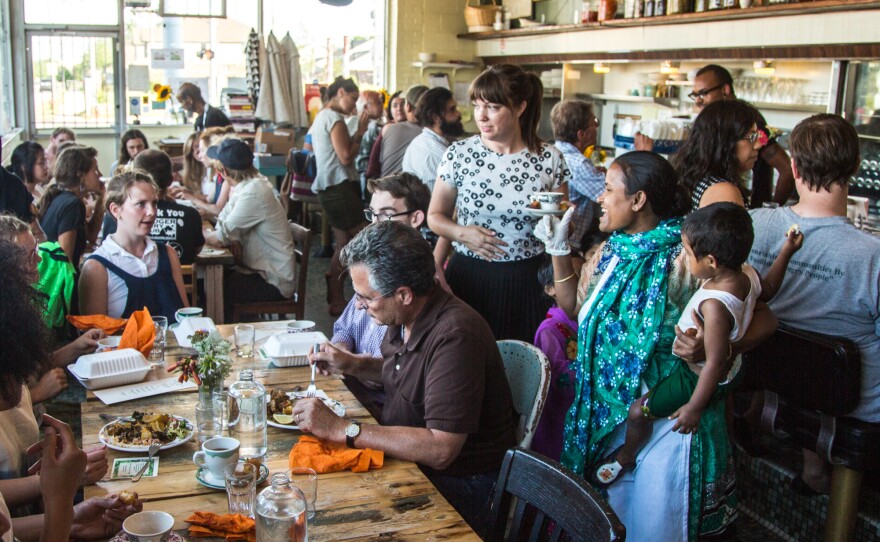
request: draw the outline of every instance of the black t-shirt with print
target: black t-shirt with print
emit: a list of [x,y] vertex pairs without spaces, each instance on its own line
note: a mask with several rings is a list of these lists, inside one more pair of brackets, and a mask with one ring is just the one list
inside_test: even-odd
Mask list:
[[[162,241],[175,249],[182,265],[188,265],[192,264],[198,252],[205,243],[202,230],[202,223],[200,215],[194,208],[165,200],[159,200],[156,220],[149,236],[155,241]],[[117,228],[116,220],[108,212],[104,219],[102,234],[103,238],[115,232]]]

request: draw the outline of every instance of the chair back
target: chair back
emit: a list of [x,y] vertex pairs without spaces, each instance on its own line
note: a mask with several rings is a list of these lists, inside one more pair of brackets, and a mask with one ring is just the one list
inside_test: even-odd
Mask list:
[[[576,542],[623,541],[627,532],[617,516],[604,500],[586,481],[555,461],[540,454],[520,448],[513,448],[507,451],[499,475],[490,520],[490,531],[485,539],[491,542],[514,541],[568,540]],[[514,511],[508,532],[508,521],[512,507]]]
[[549,391],[551,373],[549,361],[540,349],[525,342],[513,340],[502,340],[497,342],[512,395],[514,408],[520,417],[516,432],[518,445],[524,448],[529,448]]
[[297,283],[294,296],[295,314],[297,319],[304,319],[304,312],[308,269],[311,241],[312,234],[311,230],[292,221],[289,222],[293,239],[294,247],[294,265],[297,270]]
[[189,265],[181,265],[181,269],[184,283],[184,290],[190,307],[198,307],[198,292],[197,283],[196,264],[191,264]]

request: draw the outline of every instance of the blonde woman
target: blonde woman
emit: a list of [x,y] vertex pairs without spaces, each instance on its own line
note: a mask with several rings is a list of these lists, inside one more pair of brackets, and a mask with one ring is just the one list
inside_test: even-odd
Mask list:
[[197,156],[207,173],[201,180],[200,191],[180,189],[172,195],[177,199],[186,199],[205,216],[213,221],[220,213],[228,201],[231,188],[221,173],[217,163],[206,155],[207,149],[213,145],[217,145],[227,138],[233,135],[232,127],[213,127],[198,133],[198,140],[197,151],[193,149],[193,155]]

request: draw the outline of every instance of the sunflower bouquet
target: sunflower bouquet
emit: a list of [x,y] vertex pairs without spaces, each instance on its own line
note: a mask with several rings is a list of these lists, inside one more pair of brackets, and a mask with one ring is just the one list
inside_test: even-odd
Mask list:
[[585,149],[584,154],[585,157],[588,158],[595,167],[599,167],[603,166],[607,158],[607,152],[601,149],[602,148],[597,149],[594,144]]

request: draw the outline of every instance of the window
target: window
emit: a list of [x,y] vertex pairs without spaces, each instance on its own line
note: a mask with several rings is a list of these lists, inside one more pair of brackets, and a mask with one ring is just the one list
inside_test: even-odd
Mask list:
[[[0,135],[8,134],[14,125],[12,82],[12,73],[11,52],[10,47],[3,47],[0,51]],[[0,42],[9,44],[11,40],[9,33],[9,28],[8,5],[5,1],[0,4]]]
[[33,89],[34,127],[39,130],[63,126],[74,128],[101,128],[115,125],[115,77],[114,62],[115,40],[112,36],[46,35],[33,33],[29,36],[33,79]]
[[103,26],[116,26],[118,22],[118,5],[117,0],[28,0],[24,3],[24,20],[27,25],[54,25]]
[[163,16],[196,17],[226,17],[226,0],[161,0],[159,13]]

